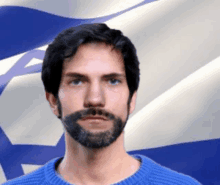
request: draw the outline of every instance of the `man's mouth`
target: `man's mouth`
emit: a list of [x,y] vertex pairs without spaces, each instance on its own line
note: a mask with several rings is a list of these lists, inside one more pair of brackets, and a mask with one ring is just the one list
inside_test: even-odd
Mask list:
[[82,119],[83,121],[86,120],[102,120],[106,121],[107,119],[105,117],[99,116],[90,116],[86,117]]

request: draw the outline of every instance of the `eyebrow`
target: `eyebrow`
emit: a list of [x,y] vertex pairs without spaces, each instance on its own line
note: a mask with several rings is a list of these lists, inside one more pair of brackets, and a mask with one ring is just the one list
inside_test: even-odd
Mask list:
[[[83,74],[77,73],[73,72],[75,73],[70,72],[65,74],[64,73],[64,77],[70,77],[83,78],[87,78],[88,80],[88,76]],[[124,74],[116,73],[112,73],[108,74],[102,75],[102,78],[112,78],[121,77],[125,77],[125,75]]]

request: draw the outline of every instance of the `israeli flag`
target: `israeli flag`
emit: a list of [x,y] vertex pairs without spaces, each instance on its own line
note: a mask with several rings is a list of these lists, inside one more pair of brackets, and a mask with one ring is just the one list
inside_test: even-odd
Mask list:
[[140,154],[145,155],[162,165],[181,173],[191,176],[203,184],[220,185],[220,36],[220,0],[158,0],[125,0],[121,1],[115,0],[110,1],[98,0],[46,0],[42,1],[36,0],[0,0],[0,7],[0,154],[0,183],[28,173],[40,167],[53,158],[64,155],[64,138],[62,124],[52,112],[46,99],[43,84],[40,77],[42,62],[47,46],[59,32],[70,27],[85,23],[99,23],[104,22],[111,28],[120,29],[135,45],[140,62],[140,82],[135,110],[129,118],[125,131],[125,148],[129,154]]

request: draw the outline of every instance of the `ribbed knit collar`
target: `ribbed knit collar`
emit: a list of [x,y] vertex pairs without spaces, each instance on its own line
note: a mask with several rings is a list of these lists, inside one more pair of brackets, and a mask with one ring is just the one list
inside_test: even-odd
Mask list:
[[[144,176],[145,182],[147,178],[148,180],[152,170],[152,169],[155,165],[155,162],[145,156],[137,154],[135,155],[131,155],[135,158],[141,161],[141,165],[137,172],[125,179],[119,182],[114,184],[115,185],[132,185],[136,184],[141,181],[141,180]],[[48,162],[45,166],[44,171],[46,179],[48,182],[48,183],[56,185],[70,185],[70,183],[69,183],[64,180],[57,174],[56,169],[56,163],[62,159],[64,157],[59,157],[61,158],[55,158]]]

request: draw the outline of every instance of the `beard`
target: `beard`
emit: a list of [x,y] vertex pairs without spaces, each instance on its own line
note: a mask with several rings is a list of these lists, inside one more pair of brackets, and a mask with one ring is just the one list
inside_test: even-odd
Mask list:
[[[90,108],[87,110],[78,111],[76,112],[68,115],[63,118],[62,121],[63,124],[65,129],[73,139],[85,147],[95,149],[100,149],[106,147],[110,145],[115,141],[116,141],[123,131],[125,126],[128,119],[128,112],[125,122],[123,122],[121,118],[117,117],[110,113],[101,109],[95,108]],[[81,119],[88,116],[95,116],[96,114],[101,115],[107,119],[113,122],[113,127],[110,129],[106,131],[98,132],[94,133],[87,130],[82,127],[78,122]],[[128,111],[129,113],[129,108]]]
[[[101,149],[110,145],[115,141],[116,141],[123,131],[129,117],[130,105],[131,98],[129,97],[127,104],[127,116],[125,121],[123,122],[121,118],[117,117],[113,114],[106,111],[102,109],[96,108],[90,108],[86,110],[83,110],[75,112],[71,114],[67,115],[62,119],[61,114],[62,116],[62,112],[61,103],[58,97],[58,109],[60,116],[57,117],[62,120],[62,122],[65,129],[72,138],[83,146],[88,148],[95,149]],[[90,116],[95,116],[96,114],[100,115],[113,122],[113,127],[110,129],[106,131],[95,133],[89,131],[83,128],[78,122],[80,120],[85,117]]]

